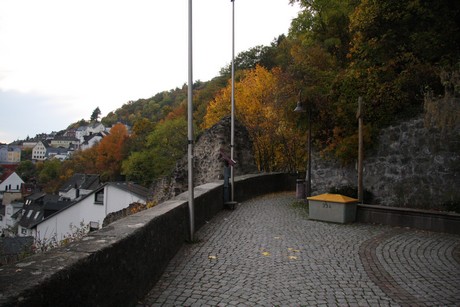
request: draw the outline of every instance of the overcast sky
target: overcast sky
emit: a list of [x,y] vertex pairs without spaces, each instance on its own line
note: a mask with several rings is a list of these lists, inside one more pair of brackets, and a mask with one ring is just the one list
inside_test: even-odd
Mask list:
[[[8,0],[0,0],[0,143],[34,136],[38,133],[62,130],[70,124],[83,118],[88,120],[94,108],[99,107],[103,116],[131,100],[150,97],[159,92],[182,86],[188,79],[188,0],[182,0]],[[231,0],[195,0],[193,4],[193,80],[207,81],[219,74],[220,69],[231,62],[232,4]],[[268,45],[280,34],[287,33],[292,19],[297,16],[299,6],[290,6],[288,0],[235,0],[235,54],[258,45]]]

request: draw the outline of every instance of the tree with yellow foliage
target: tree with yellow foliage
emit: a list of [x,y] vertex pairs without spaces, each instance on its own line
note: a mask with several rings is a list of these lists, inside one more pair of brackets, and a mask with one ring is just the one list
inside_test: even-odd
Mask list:
[[[280,94],[281,71],[278,67],[270,70],[258,65],[254,69],[246,70],[241,80],[235,84],[235,101],[236,117],[248,130],[253,142],[256,163],[260,171],[287,170],[292,171],[298,168],[298,157],[303,154],[301,146],[295,145],[300,143],[298,134],[292,123],[286,119],[283,103],[277,98]],[[202,128],[207,129],[216,123],[222,118],[230,114],[231,104],[231,84],[222,90],[208,106]],[[238,144],[235,144],[237,151]]]

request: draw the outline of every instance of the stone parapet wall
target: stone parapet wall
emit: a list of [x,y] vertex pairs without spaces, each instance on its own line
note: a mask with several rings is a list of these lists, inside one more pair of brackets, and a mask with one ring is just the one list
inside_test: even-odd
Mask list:
[[[188,199],[188,193],[184,193],[157,206],[116,221],[102,229],[91,233],[80,241],[40,254],[35,255],[15,264],[0,267],[0,306],[134,306],[138,300],[144,297],[160,277],[168,263],[181,247],[190,237]],[[262,194],[295,189],[295,176],[284,174],[260,174],[235,177],[236,194],[239,202]],[[223,208],[223,181],[200,185],[194,189],[195,226],[197,230]]]

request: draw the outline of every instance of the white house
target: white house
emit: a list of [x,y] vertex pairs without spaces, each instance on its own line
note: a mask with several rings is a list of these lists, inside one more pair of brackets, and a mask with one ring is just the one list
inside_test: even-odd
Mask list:
[[75,137],[79,140],[81,144],[85,142],[85,137],[92,135],[98,134],[105,131],[105,126],[101,123],[98,122],[94,123],[89,126],[83,126],[79,127],[76,131]]
[[91,148],[97,144],[105,137],[105,133],[100,133],[94,134],[87,136],[84,137],[84,142],[81,143],[80,148],[81,150],[85,150]]
[[[12,228],[17,223],[20,218],[20,214],[19,214],[23,207],[23,203],[14,202],[2,207],[0,211],[0,234],[3,235],[7,235],[7,230]],[[11,235],[15,235],[13,234],[11,233]]]
[[[101,228],[105,217],[110,213],[116,212],[128,207],[133,202],[146,203],[149,190],[133,183],[123,183],[107,183],[102,186],[91,193],[84,196],[80,199],[70,203],[67,207],[53,214],[34,225],[31,230],[33,234],[37,239],[44,240],[49,240],[54,237],[58,242],[71,235],[76,229],[71,227],[81,228],[81,225],[85,226],[89,226],[93,229],[97,229]],[[34,212],[29,215],[33,217]]]
[[46,159],[47,155],[47,151],[50,146],[49,145],[47,142],[48,141],[38,141],[36,145],[33,147],[32,152],[32,159],[35,160],[42,161]]
[[77,128],[75,132],[75,137],[82,143],[84,142],[84,138],[87,134],[87,126],[82,126],[78,128]]
[[101,123],[98,122],[94,123],[89,126],[88,127],[87,132],[88,130],[88,134],[86,135],[96,134],[105,131],[105,126]]
[[3,197],[4,192],[15,192],[20,193],[21,191],[22,184],[24,184],[24,182],[19,176],[16,172],[14,172],[10,174],[5,176],[5,178],[0,178],[0,199],[4,198]]

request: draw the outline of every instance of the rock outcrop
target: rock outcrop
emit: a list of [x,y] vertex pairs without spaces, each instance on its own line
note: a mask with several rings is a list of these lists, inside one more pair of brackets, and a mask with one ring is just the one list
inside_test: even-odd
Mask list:
[[[194,156],[193,160],[194,178],[194,186],[223,179],[223,175],[225,163],[220,156],[221,150],[230,157],[231,131],[231,117],[225,117],[218,123],[206,131],[199,137],[194,146]],[[246,128],[239,122],[235,119],[234,150],[234,157],[237,163],[234,168],[235,176],[257,172],[253,151],[253,145]],[[171,176],[163,178],[154,184],[154,201],[159,202],[169,199],[187,190],[188,188],[188,165],[186,154],[177,164]]]

